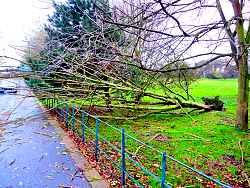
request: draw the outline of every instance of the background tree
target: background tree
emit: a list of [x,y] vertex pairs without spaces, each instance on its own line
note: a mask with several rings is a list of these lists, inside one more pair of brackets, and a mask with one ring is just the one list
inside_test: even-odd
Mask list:
[[[232,57],[232,53],[224,53],[212,51],[200,54],[190,53],[196,44],[207,44],[207,39],[214,30],[223,29],[223,23],[214,21],[192,25],[183,25],[178,21],[190,14],[199,13],[202,8],[215,8],[215,5],[207,5],[202,1],[197,1],[186,3],[179,1],[168,2],[162,1],[126,1],[120,4],[121,8],[109,8],[108,1],[82,1],[72,0],[59,4],[55,4],[55,13],[49,19],[49,23],[45,29],[48,35],[43,53],[43,59],[49,64],[42,70],[40,75],[42,79],[52,86],[45,91],[52,90],[59,97],[69,97],[77,99],[84,98],[84,105],[90,106],[94,105],[100,108],[113,109],[123,109],[123,113],[127,111],[130,118],[136,118],[155,113],[175,113],[174,110],[186,108],[185,112],[197,110],[207,111],[214,109],[213,105],[199,104],[188,100],[192,99],[189,90],[189,86],[193,78],[191,70],[199,67],[189,67],[190,60],[203,56],[210,59],[199,66],[201,67],[219,58]],[[225,35],[219,35],[215,41],[225,40]],[[210,45],[218,49],[218,43],[214,42]]]
[[[249,38],[250,32],[249,15],[243,8],[249,6],[247,1],[231,0],[223,2],[225,6],[231,3],[233,9],[227,17],[224,14],[219,0],[213,1],[204,1],[200,0],[194,1],[171,0],[173,1],[157,0],[150,1],[124,1],[123,6],[115,11],[124,19],[117,20],[113,19],[103,21],[116,25],[131,35],[139,41],[136,46],[140,45],[140,49],[142,49],[140,64],[133,65],[148,72],[162,73],[173,72],[189,69],[196,69],[205,66],[214,61],[219,59],[230,58],[229,64],[234,60],[239,69],[238,88],[238,99],[237,122],[237,127],[242,130],[248,130],[248,62]],[[186,61],[190,64],[202,58],[203,62],[196,66],[182,67],[179,62]],[[137,50],[130,50],[129,52],[132,58]],[[165,69],[170,65],[176,65],[169,68]],[[124,7],[129,7],[125,12]],[[145,36],[140,33],[147,33]],[[244,28],[245,24],[249,27]],[[215,14],[216,16],[208,16]]]

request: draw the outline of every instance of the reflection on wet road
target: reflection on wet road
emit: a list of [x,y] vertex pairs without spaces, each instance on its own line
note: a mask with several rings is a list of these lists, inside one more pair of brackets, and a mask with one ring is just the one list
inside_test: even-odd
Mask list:
[[[0,97],[0,188],[23,187],[27,188],[32,187],[39,188],[70,187],[77,187],[86,188],[91,187],[81,172],[76,166],[74,161],[68,154],[64,145],[61,141],[55,129],[47,120],[46,115],[41,115],[42,111],[37,103],[36,97],[28,97],[32,94],[26,88],[23,80],[7,80],[1,81],[0,85],[17,85],[18,93],[16,94],[1,94]],[[26,118],[34,115],[39,115],[34,118]],[[14,121],[11,123],[6,123],[6,122]]]

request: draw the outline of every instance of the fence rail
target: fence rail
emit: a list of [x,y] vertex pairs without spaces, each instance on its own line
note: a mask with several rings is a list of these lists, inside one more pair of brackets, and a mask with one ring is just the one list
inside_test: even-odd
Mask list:
[[[232,186],[222,182],[219,180],[207,175],[204,173],[180,161],[169,155],[164,151],[163,152],[141,141],[126,133],[124,128],[120,129],[98,118],[96,115],[88,113],[75,104],[71,104],[67,101],[60,101],[56,99],[52,98],[45,98],[47,99],[42,99],[42,103],[47,107],[49,111],[56,113],[60,121],[62,121],[67,129],[72,131],[78,135],[82,142],[82,143],[86,143],[87,139],[94,145],[94,152],[95,160],[98,162],[100,158],[100,155],[102,155],[107,159],[114,164],[114,165],[120,172],[121,176],[120,183],[122,187],[126,187],[128,179],[136,185],[140,187],[144,187],[143,183],[141,180],[134,177],[130,174],[130,171],[127,167],[128,164],[132,164],[151,179],[155,182],[154,186],[163,188],[167,188],[172,186],[171,182],[168,182],[167,179],[168,161],[174,162],[190,172],[216,184],[217,185],[226,188],[231,188]],[[140,145],[149,149],[157,155],[161,156],[161,164],[160,168],[161,170],[160,175],[153,172],[144,166],[138,161],[132,157],[130,153],[127,152],[126,144],[129,139],[134,143],[140,144]],[[112,143],[104,136],[100,134],[100,124],[110,128],[116,133],[120,135],[120,147]],[[115,162],[106,150],[101,149],[101,145],[99,145],[103,143],[107,144],[111,149],[120,154],[119,162]],[[87,118],[92,118],[95,124],[94,129],[88,126]],[[81,125],[78,128],[76,124]]]

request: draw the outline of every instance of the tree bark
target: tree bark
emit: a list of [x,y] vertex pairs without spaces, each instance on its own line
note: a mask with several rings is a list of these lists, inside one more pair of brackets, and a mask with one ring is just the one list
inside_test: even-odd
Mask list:
[[237,38],[238,46],[237,62],[239,67],[238,86],[237,113],[237,122],[236,127],[241,130],[248,130],[248,96],[249,92],[248,71],[248,55],[247,40],[248,34],[246,34],[246,38],[245,39],[244,23],[243,19],[242,10],[243,6],[239,0],[228,0],[231,2],[234,13],[235,19],[237,20],[236,27]]
[[[247,49],[243,46],[242,48],[241,46],[241,51],[243,51],[243,53],[242,57],[239,61],[239,67],[238,86],[238,97],[237,116],[237,128],[241,130],[247,130],[248,128],[248,100],[249,90],[248,71],[248,58]],[[245,50],[245,54],[244,52]]]

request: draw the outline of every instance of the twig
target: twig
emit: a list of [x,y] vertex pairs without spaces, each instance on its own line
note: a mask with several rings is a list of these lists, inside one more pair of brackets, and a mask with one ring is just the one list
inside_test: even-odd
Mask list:
[[[143,145],[139,146],[136,150],[133,155],[136,156],[140,149],[144,147],[146,145]],[[146,142],[149,142],[151,141],[160,135],[159,133],[155,135]]]
[[5,150],[0,151],[0,154],[10,149],[9,147],[7,148],[3,149]]
[[247,174],[247,172],[246,174],[244,170],[242,173],[244,177],[245,177],[247,182],[248,182],[248,186],[250,187],[250,179]]
[[50,135],[46,133],[38,132],[34,132],[32,133],[37,134],[45,136],[52,138],[53,136],[54,135]]
[[16,161],[16,159],[12,160],[9,164],[9,166],[12,166]]
[[204,138],[194,134],[190,133],[184,133],[186,134],[194,137],[197,138],[204,140],[208,142],[211,141]]
[[241,153],[241,164],[244,165],[244,155],[243,150],[241,145],[242,141],[240,140],[238,143]]

